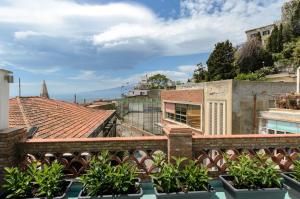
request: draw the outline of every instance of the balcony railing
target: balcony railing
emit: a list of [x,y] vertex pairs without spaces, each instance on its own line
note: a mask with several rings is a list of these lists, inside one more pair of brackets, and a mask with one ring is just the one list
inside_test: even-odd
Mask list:
[[290,171],[293,167],[293,162],[300,157],[300,135],[295,134],[283,135],[237,135],[209,136],[193,135],[190,129],[176,126],[170,126],[164,129],[166,136],[160,136],[131,137],[105,138],[87,138],[65,139],[26,139],[26,132],[23,130],[14,129],[4,132],[0,132],[0,183],[3,175],[3,168],[7,166],[14,166],[19,165],[24,166],[33,161],[39,161],[47,163],[57,160],[65,166],[65,172],[71,177],[75,177],[85,172],[88,167],[91,157],[98,154],[104,150],[108,150],[111,155],[111,160],[116,164],[129,161],[135,163],[140,170],[140,174],[142,178],[146,178],[155,168],[153,164],[153,155],[156,153],[164,153],[170,162],[172,156],[184,156],[190,159],[194,159],[200,164],[208,168],[212,176],[226,172],[227,167],[224,158],[224,154],[228,155],[230,159],[236,159],[241,153],[246,153],[254,156],[259,153],[263,153],[271,160],[283,171]]
[[135,163],[140,170],[141,177],[145,178],[154,170],[153,159],[153,154],[158,153],[164,153],[169,160],[171,156],[185,156],[196,161],[209,169],[212,175],[216,175],[225,172],[227,167],[223,156],[226,154],[232,159],[237,158],[240,154],[245,153],[254,156],[259,153],[263,153],[270,159],[277,164],[280,169],[284,171],[288,171],[292,169],[294,160],[298,159],[300,152],[300,135],[237,135],[215,136],[200,136],[192,135],[189,129],[174,126],[165,130],[167,135],[163,136],[129,137],[123,138],[87,138],[65,139],[29,139],[17,143],[17,159],[16,163],[23,166],[33,161],[39,161],[47,163],[57,160],[65,166],[65,172],[73,177],[80,176],[88,167],[89,161],[93,155],[97,155],[104,150],[110,151],[112,161],[116,164],[128,161]]

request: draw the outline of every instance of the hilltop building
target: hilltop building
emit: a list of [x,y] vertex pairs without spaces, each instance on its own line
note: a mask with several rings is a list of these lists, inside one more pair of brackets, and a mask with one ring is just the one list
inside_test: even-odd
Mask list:
[[249,40],[253,38],[256,38],[258,34],[260,34],[262,39],[262,45],[265,46],[266,46],[268,39],[272,32],[275,26],[280,24],[280,22],[278,22],[264,26],[252,29],[245,31],[245,32],[247,36],[247,40]]
[[184,85],[178,86],[176,90],[166,90],[161,92],[162,114],[162,125],[171,124],[178,124],[192,129],[194,133],[209,135],[251,134],[254,133],[258,133],[258,120],[259,112],[275,106],[274,96],[289,91],[295,90],[295,83],[271,82],[260,82],[229,80],[223,80],[221,81],[196,83],[189,83]]

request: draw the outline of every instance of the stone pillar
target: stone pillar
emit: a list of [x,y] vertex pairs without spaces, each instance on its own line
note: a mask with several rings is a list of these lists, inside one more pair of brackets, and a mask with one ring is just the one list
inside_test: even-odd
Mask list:
[[185,157],[189,159],[192,159],[192,130],[189,128],[178,125],[167,125],[164,129],[164,131],[168,137],[168,161],[172,163],[172,158],[170,157]]
[[7,167],[16,166],[17,164],[17,143],[25,139],[26,135],[26,133],[25,129],[7,128],[9,129],[0,130],[0,192],[1,190],[1,185],[3,180],[4,168]]

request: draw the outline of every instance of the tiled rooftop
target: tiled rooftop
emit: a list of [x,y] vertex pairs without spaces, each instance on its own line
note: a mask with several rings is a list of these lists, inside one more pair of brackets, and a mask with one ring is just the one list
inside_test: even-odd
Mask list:
[[38,127],[38,129],[34,135],[34,138],[73,138],[88,137],[91,133],[111,116],[115,112],[113,111],[97,110],[91,109],[72,103],[39,97],[19,97],[10,99],[9,104],[9,127],[25,127],[29,128],[34,127]]

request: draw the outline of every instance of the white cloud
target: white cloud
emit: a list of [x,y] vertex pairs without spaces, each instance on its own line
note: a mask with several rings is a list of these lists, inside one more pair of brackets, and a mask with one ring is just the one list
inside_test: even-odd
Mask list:
[[33,31],[18,31],[14,33],[15,38],[21,40],[21,39],[25,39],[32,36],[46,36],[47,34],[37,32]]
[[69,79],[74,80],[90,80],[101,79],[101,76],[97,76],[96,73],[96,71],[88,70],[80,70],[79,74],[75,76],[69,77]]
[[21,67],[17,66],[19,67],[14,67],[18,70],[20,70],[28,72],[35,74],[40,74],[47,75],[56,73],[61,70],[59,67],[49,67],[51,68],[47,67],[43,68],[44,67],[36,68],[25,67]]
[[111,27],[98,34],[94,35],[93,40],[94,44],[107,48],[116,48],[125,45],[133,45],[137,47],[141,46],[141,43],[150,46],[154,44],[159,45],[163,55],[183,55],[202,52],[206,52],[210,51],[215,43],[223,40],[230,39],[235,44],[239,44],[245,40],[245,30],[255,27],[267,24],[272,23],[276,20],[280,19],[280,10],[283,0],[269,0],[265,1],[259,0],[248,1],[244,0],[184,0],[181,4],[182,19],[166,21],[155,18],[148,23],[139,24],[135,23],[122,23]]
[[190,72],[188,73],[194,72],[194,71],[196,68],[196,66],[194,65],[181,65],[183,66],[179,66],[178,69],[179,71],[184,72]]
[[181,0],[181,18],[172,20],[166,20],[159,18],[150,10],[138,4],[122,3],[115,3],[98,5],[92,4],[80,4],[70,0],[42,0],[38,1],[32,0],[6,0],[4,4],[0,7],[0,23],[22,24],[22,27],[30,27],[30,30],[20,30],[15,33],[15,37],[19,39],[44,35],[74,38],[89,41],[101,48],[108,49],[112,49],[127,46],[131,49],[140,49],[144,51],[146,46],[154,49],[163,55],[183,55],[210,51],[215,43],[226,39],[230,39],[236,44],[244,41],[245,37],[244,31],[247,29],[271,23],[280,18],[280,7],[285,0]]
[[19,66],[9,62],[5,61],[1,61],[0,63],[0,67],[7,68],[12,71],[14,70],[23,71],[38,75],[47,75],[54,74],[62,70],[61,69],[60,67],[52,67],[46,66],[48,67],[42,67],[42,66],[34,68],[25,66]]

